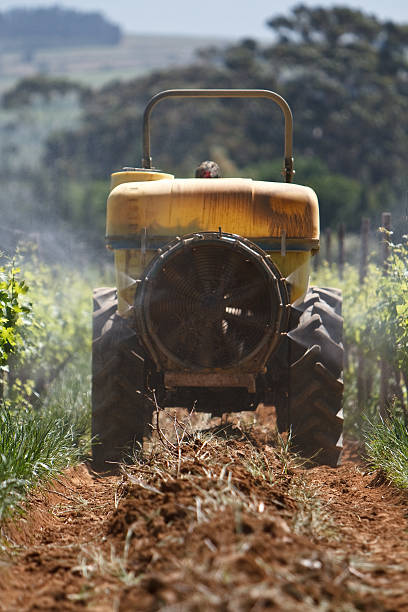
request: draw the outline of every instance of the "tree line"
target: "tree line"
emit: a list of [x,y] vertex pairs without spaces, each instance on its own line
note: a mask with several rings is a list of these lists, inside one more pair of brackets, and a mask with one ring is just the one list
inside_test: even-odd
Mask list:
[[[297,5],[290,14],[270,18],[271,40],[267,45],[248,38],[226,48],[211,47],[200,50],[194,65],[158,71],[134,80],[113,82],[97,90],[79,90],[83,119],[78,127],[53,133],[47,141],[42,172],[37,189],[45,200],[58,198],[60,214],[82,226],[103,226],[105,196],[110,172],[125,166],[140,166],[142,113],[148,99],[161,90],[180,87],[237,88],[263,88],[275,90],[287,99],[294,113],[295,182],[312,186],[320,196],[322,227],[344,222],[357,230],[361,215],[372,216],[386,209],[399,211],[408,188],[405,166],[408,155],[408,134],[405,126],[408,113],[408,26],[380,20],[359,10],[337,7],[326,9]],[[249,176],[255,179],[279,181],[283,152],[283,123],[280,111],[268,101],[228,100],[165,101],[154,110],[152,118],[152,152],[155,165],[178,176],[192,176],[196,165],[204,159],[213,158],[221,165],[224,176]],[[47,79],[26,82],[9,91],[4,100],[15,108],[29,103],[31,94],[46,96]],[[63,90],[63,84],[50,80],[49,91]],[[47,173],[52,173],[52,182],[47,179]]]

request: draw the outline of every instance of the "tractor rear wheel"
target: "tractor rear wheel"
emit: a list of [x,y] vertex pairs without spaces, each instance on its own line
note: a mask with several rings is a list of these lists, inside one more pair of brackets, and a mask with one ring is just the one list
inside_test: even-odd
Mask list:
[[153,410],[152,406],[145,394],[145,364],[144,353],[135,332],[124,319],[116,314],[117,300],[115,288],[98,288],[94,292],[93,337],[92,360],[92,435],[94,439],[92,467],[97,471],[113,472],[117,470],[117,464],[131,454],[136,445],[143,442],[143,437],[149,433]]
[[286,424],[286,429],[291,430],[293,443],[292,448],[302,456],[310,459],[313,463],[335,467],[339,464],[342,448],[343,414],[342,409],[343,387],[342,373],[343,369],[343,351],[342,336],[343,320],[341,316],[341,292],[335,289],[321,289],[313,286],[306,295],[302,303],[292,309],[292,321],[291,330],[288,334],[287,355],[289,364],[286,409],[286,414],[282,415],[282,406],[277,406],[278,422]]

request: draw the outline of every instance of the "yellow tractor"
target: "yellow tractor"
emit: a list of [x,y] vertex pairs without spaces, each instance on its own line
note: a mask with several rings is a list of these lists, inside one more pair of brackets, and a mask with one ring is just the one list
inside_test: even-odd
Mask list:
[[[94,291],[93,369],[92,401],[93,457],[95,470],[109,469],[149,433],[153,410],[151,395],[153,389],[160,407],[192,407],[214,415],[256,409],[261,402],[275,406],[279,431],[291,431],[294,450],[318,464],[338,465],[342,446],[343,347],[342,342],[341,292],[336,289],[309,287],[311,258],[319,250],[319,213],[317,196],[311,188],[291,183],[293,178],[292,135],[292,113],[285,99],[269,90],[186,90],[161,91],[148,102],[143,119],[143,168],[126,168],[113,174],[107,205],[107,247],[115,252],[116,288],[101,288]],[[152,109],[162,100],[176,97],[199,98],[266,98],[278,104],[283,111],[285,128],[284,182],[267,182],[241,178],[178,178],[152,167],[150,152],[150,118]]]

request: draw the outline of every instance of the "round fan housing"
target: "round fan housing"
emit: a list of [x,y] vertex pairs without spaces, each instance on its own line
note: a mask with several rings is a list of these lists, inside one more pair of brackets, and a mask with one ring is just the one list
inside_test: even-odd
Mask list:
[[285,282],[278,270],[266,253],[248,240],[236,235],[220,233],[193,234],[179,238],[172,242],[150,262],[136,294],[136,310],[143,339],[160,369],[206,370],[239,368],[249,371],[259,370],[278,342],[283,328],[288,300]]

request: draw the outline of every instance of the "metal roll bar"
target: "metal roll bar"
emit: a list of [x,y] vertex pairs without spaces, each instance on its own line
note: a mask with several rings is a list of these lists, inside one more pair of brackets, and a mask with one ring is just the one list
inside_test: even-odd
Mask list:
[[143,117],[143,148],[142,167],[149,170],[152,166],[152,160],[150,150],[150,114],[155,105],[165,98],[177,97],[188,98],[267,98],[272,100],[279,105],[284,114],[285,128],[284,168],[282,172],[287,183],[291,183],[294,174],[293,157],[293,119],[291,110],[286,100],[276,93],[269,90],[257,89],[174,89],[161,92],[152,97],[146,106]]

